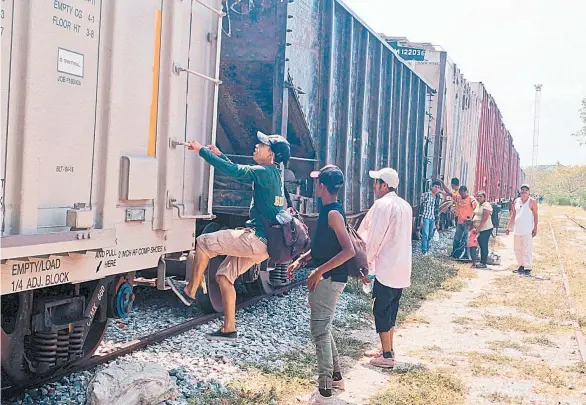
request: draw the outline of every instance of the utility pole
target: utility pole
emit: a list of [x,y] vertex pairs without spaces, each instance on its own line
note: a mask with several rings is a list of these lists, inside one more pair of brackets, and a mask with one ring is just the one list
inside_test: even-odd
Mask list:
[[539,128],[540,110],[541,96],[542,84],[534,84],[535,90],[535,106],[534,123],[533,142],[532,165],[533,167],[537,166],[538,160],[538,148]]

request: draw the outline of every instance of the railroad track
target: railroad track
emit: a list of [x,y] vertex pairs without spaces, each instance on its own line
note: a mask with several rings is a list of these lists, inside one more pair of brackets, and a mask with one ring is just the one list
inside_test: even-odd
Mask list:
[[[569,279],[565,268],[553,227],[551,221],[548,221],[551,234],[562,274],[562,279],[563,285],[572,319],[572,324],[582,363],[586,363],[586,338],[582,332],[577,320],[577,312],[573,300],[570,289]],[[586,230],[585,226],[581,224],[573,218],[566,214],[566,217],[578,225],[584,230]]]
[[[200,316],[178,324],[125,344],[116,350],[111,352],[92,356],[89,360],[87,360],[82,363],[73,363],[48,377],[40,378],[32,380],[25,385],[16,387],[12,386],[2,387],[1,395],[3,400],[8,400],[14,398],[28,389],[35,388],[48,383],[54,382],[73,373],[87,370],[114,360],[118,358],[151,345],[161,342],[166,339],[176,336],[196,327],[217,319],[224,315],[221,313],[213,313]],[[302,279],[281,288],[275,290],[270,294],[265,294],[248,298],[237,305],[237,310],[251,306],[269,297],[282,294],[305,283],[306,279]]]
[[577,221],[576,219],[566,214],[566,217],[569,219],[584,230],[586,231],[586,226]]

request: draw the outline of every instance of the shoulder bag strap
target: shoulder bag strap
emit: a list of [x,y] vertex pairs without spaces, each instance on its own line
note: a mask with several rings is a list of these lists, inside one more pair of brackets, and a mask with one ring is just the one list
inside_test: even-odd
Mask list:
[[287,189],[283,186],[284,196],[286,200],[289,207],[293,207],[293,204],[289,193]]

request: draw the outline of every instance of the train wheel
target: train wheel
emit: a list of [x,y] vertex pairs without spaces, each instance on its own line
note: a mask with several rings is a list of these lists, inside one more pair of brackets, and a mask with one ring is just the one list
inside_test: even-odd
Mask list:
[[[104,321],[100,320],[101,316],[100,312],[106,308],[102,305],[97,311],[89,331],[83,345],[82,356],[78,362],[83,363],[91,357],[100,345],[102,341],[108,325],[108,318]],[[81,338],[80,334],[83,331],[77,331],[77,335],[75,334],[76,330],[74,326],[74,330],[70,334],[70,350],[72,345],[72,339],[76,338]]]
[[[206,313],[223,312],[223,308],[220,290],[216,280],[216,273],[225,256],[218,256],[210,260],[208,267],[204,273],[203,284],[206,284],[199,287],[196,294],[196,301],[201,309]],[[222,227],[220,224],[212,222],[205,227],[202,234],[215,232],[220,230],[229,229],[226,227]],[[190,253],[186,262],[187,269],[185,270],[189,273],[193,263],[193,253]],[[189,280],[187,276],[185,280]]]
[[[203,284],[205,284],[205,290],[203,285],[199,287],[196,293],[196,301],[198,305],[205,313],[222,312],[223,309],[220,290],[215,278],[217,270],[226,256],[219,256],[210,260],[210,262],[204,274]],[[187,265],[189,269],[192,266],[193,260],[193,253],[190,253],[187,260]]]
[[[28,368],[25,363],[25,336],[29,333],[30,319],[32,310],[33,292],[28,290],[27,292],[2,296],[1,343],[1,370],[11,383],[17,385],[25,383],[31,376]],[[7,385],[4,378],[2,384]]]
[[101,320],[101,312],[105,307],[99,306],[84,342],[83,325],[77,325],[68,330],[61,330],[57,332],[32,332],[30,327],[33,304],[33,291],[2,296],[1,364],[2,373],[9,381],[2,381],[2,385],[12,384],[16,386],[21,386],[31,382],[35,377],[49,375],[60,367],[67,367],[73,363],[82,363],[92,355],[101,343],[108,324],[107,319]]
[[110,286],[108,296],[109,298],[107,314],[107,318],[127,318],[132,310],[135,297],[133,290],[132,280],[127,278],[126,276],[118,276]]

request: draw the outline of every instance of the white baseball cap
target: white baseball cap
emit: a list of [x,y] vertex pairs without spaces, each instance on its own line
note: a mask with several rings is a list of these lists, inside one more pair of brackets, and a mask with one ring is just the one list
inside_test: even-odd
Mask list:
[[391,168],[384,168],[377,171],[369,171],[369,176],[374,179],[381,179],[390,187],[397,189],[399,182],[399,177],[397,171]]

